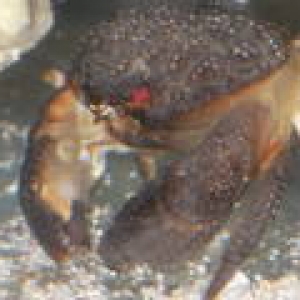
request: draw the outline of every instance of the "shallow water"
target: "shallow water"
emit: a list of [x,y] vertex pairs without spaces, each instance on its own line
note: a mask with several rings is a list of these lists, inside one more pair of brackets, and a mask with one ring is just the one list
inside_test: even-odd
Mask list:
[[[79,262],[59,270],[50,262],[30,235],[28,229],[20,215],[17,196],[19,168],[23,157],[28,129],[36,119],[41,106],[51,94],[52,89],[40,80],[43,71],[54,66],[65,67],[68,63],[68,59],[77,37],[93,23],[113,16],[117,6],[117,1],[92,1],[70,0],[65,4],[61,5],[57,13],[55,26],[51,33],[31,52],[23,56],[21,61],[13,65],[0,75],[0,226],[0,299],[155,299],[167,299],[168,294],[179,300],[185,295],[177,289],[179,281],[184,290],[190,290],[190,300],[198,295],[199,286],[206,285],[212,267],[211,258],[213,251],[203,257],[197,266],[191,267],[190,275],[179,275],[174,279],[170,277],[166,278],[161,274],[152,274],[147,270],[139,270],[130,277],[123,278],[106,269],[98,260],[86,258],[84,264]],[[260,282],[262,278],[275,278],[289,274],[300,275],[300,207],[299,203],[300,181],[300,150],[295,162],[295,178],[291,184],[286,203],[280,216],[270,227],[257,252],[242,270],[247,277]],[[113,156],[107,174],[102,181],[98,192],[104,206],[112,206],[118,210],[119,200],[130,196],[141,182],[133,160],[120,156]],[[262,18],[284,24],[295,32],[300,31],[300,23],[297,19],[300,8],[297,0],[277,0],[261,1],[257,0],[250,3],[249,11]],[[298,299],[291,296],[285,299]]]

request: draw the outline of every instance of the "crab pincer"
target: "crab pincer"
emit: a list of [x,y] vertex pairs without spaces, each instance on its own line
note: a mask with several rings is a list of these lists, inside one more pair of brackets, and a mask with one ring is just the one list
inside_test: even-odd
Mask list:
[[[49,256],[56,261],[61,261],[70,258],[71,254],[79,249],[85,249],[90,247],[89,227],[87,217],[89,209],[88,198],[89,191],[94,179],[93,175],[94,169],[92,154],[88,152],[88,145],[91,139],[95,138],[96,132],[93,121],[94,117],[84,105],[80,99],[80,95],[73,85],[63,87],[57,92],[44,107],[39,121],[32,128],[29,135],[28,146],[23,167],[21,171],[20,198],[21,205],[31,229]],[[83,134],[81,126],[85,128]]]
[[[165,266],[169,267],[193,259],[205,243],[209,241],[231,213],[233,204],[238,200],[254,175],[257,164],[264,148],[268,142],[269,133],[266,125],[268,118],[268,109],[262,107],[256,103],[234,109],[229,115],[221,119],[208,137],[183,158],[171,162],[157,179],[147,185],[125,205],[103,237],[100,243],[99,250],[107,264],[118,269],[125,269],[138,263],[148,263],[156,269]],[[255,139],[256,132],[260,127],[265,128],[265,138],[260,140]]]
[[[124,117],[116,118],[107,116],[107,110],[114,115],[113,108],[103,107],[96,112],[87,104],[81,91],[74,82],[68,81],[63,73],[57,71],[60,77],[64,76],[63,83],[43,108],[40,118],[30,131],[25,159],[21,172],[20,189],[20,203],[30,227],[41,244],[50,257],[56,261],[62,261],[70,258],[79,251],[90,249],[91,243],[89,216],[92,210],[92,205],[90,199],[91,188],[105,170],[106,151],[123,151],[130,148],[128,140],[133,140],[143,144],[147,143],[147,139],[141,138],[138,123],[130,118]],[[145,172],[148,172],[148,161],[144,162],[148,156],[143,153],[141,157],[141,163],[147,167]],[[130,128],[129,134],[126,132]]]

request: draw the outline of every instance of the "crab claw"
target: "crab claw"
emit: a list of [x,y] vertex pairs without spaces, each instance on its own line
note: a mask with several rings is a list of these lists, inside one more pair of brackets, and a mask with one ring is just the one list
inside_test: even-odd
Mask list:
[[73,85],[58,91],[45,107],[41,118],[30,132],[27,150],[23,167],[21,171],[20,188],[20,202],[26,218],[32,231],[50,257],[56,261],[68,259],[74,250],[90,247],[90,240],[88,228],[87,214],[88,210],[87,195],[92,183],[92,163],[89,159],[81,160],[82,142],[78,126],[88,121],[89,114],[80,107],[79,95]]
[[[126,116],[120,117],[112,112],[110,118],[97,118],[93,109],[87,105],[83,95],[74,81],[66,82],[63,88],[57,91],[44,108],[40,119],[30,131],[27,150],[20,178],[20,200],[23,211],[31,229],[49,256],[56,261],[61,261],[69,258],[80,249],[88,249],[91,245],[88,216],[91,208],[90,192],[93,185],[102,175],[105,170],[106,151],[122,151],[130,149],[126,131],[135,132],[132,137],[139,136],[140,128],[137,122]],[[96,114],[102,114],[106,113],[105,107],[99,106]],[[142,139],[142,144],[147,143]]]
[[[122,270],[130,268],[137,264],[148,263],[151,267],[158,269],[180,265],[188,260],[192,259],[220,228],[223,222],[228,219],[235,202],[239,200],[242,193],[256,171],[257,165],[269,136],[268,115],[268,109],[256,103],[252,105],[245,105],[233,110],[230,114],[221,119],[208,136],[184,158],[172,162],[161,178],[148,184],[142,191],[132,198],[116,216],[112,225],[104,234],[99,246],[100,255],[111,268]],[[264,128],[261,140],[256,138],[258,128]]]

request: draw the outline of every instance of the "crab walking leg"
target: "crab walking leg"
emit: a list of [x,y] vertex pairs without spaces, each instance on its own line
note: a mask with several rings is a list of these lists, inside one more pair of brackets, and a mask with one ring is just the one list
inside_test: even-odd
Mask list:
[[[147,184],[143,190],[127,202],[115,219],[111,226],[104,234],[99,246],[101,256],[109,266],[116,269],[125,270],[136,264],[147,263],[157,269],[175,267],[194,257],[202,246],[207,242],[220,227],[223,221],[229,218],[234,202],[239,199],[243,191],[257,168],[257,164],[269,140],[269,110],[253,100],[253,103],[244,105],[232,111],[215,126],[205,140],[183,158],[172,162],[161,177]],[[257,133],[260,129],[262,138],[257,138]]]
[[269,160],[267,156],[261,164],[265,164],[258,174],[256,179],[250,184],[241,200],[242,205],[245,206],[246,216],[236,218],[230,226],[230,242],[221,259],[220,265],[211,282],[204,298],[206,300],[211,300],[215,298],[226,284],[232,277],[237,269],[241,266],[257,246],[266,228],[267,222],[274,218],[283,199],[288,185],[288,179],[290,171],[292,152],[288,145],[282,151],[279,146],[276,150],[271,145]]

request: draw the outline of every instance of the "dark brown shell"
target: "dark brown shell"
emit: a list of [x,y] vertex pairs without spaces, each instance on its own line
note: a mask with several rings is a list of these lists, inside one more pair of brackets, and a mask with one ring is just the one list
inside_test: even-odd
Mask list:
[[180,114],[187,112],[211,99],[234,92],[254,81],[265,77],[284,62],[288,55],[288,49],[285,34],[275,26],[263,22],[255,21],[239,14],[231,14],[209,11],[205,10],[196,15],[163,6],[144,12],[133,10],[121,13],[116,19],[110,22],[103,22],[94,27],[83,39],[73,62],[72,76],[78,80],[88,94],[104,99],[113,93],[125,98],[132,86],[142,83],[149,85],[152,97],[151,107],[145,112],[145,120],[157,124],[166,122]]

